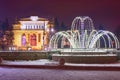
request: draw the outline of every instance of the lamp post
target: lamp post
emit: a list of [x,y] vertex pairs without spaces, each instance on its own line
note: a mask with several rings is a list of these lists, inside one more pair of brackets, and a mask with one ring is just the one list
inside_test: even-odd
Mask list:
[[53,27],[54,27],[53,23],[49,22],[48,25],[47,31],[48,35],[48,49],[49,47],[49,43],[50,39],[54,33],[55,31]]
[[45,45],[45,41],[44,43],[45,39],[45,33],[46,35],[45,26],[45,19],[44,22],[44,26],[42,26],[43,30],[43,47],[42,47],[44,51]]

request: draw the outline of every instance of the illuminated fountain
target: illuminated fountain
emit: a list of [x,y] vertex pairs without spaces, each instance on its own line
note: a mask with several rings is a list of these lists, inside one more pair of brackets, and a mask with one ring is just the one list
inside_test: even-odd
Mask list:
[[51,40],[50,41],[49,46],[51,50],[59,50],[65,52],[73,52],[77,51],[81,52],[82,50],[82,52],[87,51],[106,51],[115,50],[119,48],[120,48],[120,46],[119,42],[117,38],[113,33],[109,31],[99,30],[95,30],[92,19],[90,17],[86,16],[81,16],[83,17],[76,17],[73,21],[71,26],[71,30],[65,31],[61,31],[52,36]]
[[112,32],[101,30],[95,30],[92,19],[91,18],[87,16],[82,16],[84,17],[76,17],[73,21],[71,26],[71,30],[66,31],[62,31],[58,32],[54,35],[52,37],[50,41],[49,46],[52,52],[53,51],[60,51],[61,54],[54,54],[52,55],[52,59],[58,61],[64,59],[65,59],[66,62],[75,63],[107,63],[116,62],[117,60],[117,52],[116,52],[119,47],[120,49],[120,45],[119,42],[117,38]]

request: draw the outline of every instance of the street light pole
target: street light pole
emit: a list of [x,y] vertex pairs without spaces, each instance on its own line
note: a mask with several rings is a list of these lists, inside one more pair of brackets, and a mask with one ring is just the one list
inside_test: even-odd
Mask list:
[[[50,42],[50,38],[51,38],[54,32],[53,24],[50,22],[49,21],[47,31],[48,35],[48,44],[49,42]],[[49,43],[48,45],[48,49],[49,47]]]
[[43,51],[45,47],[44,44],[45,46],[44,40],[45,42],[45,19],[44,21],[43,32]]

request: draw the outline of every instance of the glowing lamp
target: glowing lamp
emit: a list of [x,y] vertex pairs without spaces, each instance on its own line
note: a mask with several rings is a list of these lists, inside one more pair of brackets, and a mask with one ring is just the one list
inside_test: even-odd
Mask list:
[[55,29],[51,28],[51,32],[54,32],[54,30]]
[[38,20],[38,16],[32,16],[29,18],[33,21],[37,21]]

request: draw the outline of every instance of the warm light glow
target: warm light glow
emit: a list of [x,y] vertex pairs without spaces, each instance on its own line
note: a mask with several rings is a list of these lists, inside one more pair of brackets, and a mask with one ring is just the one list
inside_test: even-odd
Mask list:
[[[13,39],[14,45],[15,45],[19,48],[16,49],[21,50],[29,50],[30,47],[32,51],[33,50],[40,50],[44,48],[44,45],[47,45],[48,48],[48,37],[46,37],[50,34],[44,34],[44,31],[48,31],[49,29],[47,25],[49,21],[45,19],[45,21],[42,20],[37,17],[39,16],[31,16],[31,17],[26,19],[26,18],[18,22],[21,22],[18,24],[13,25],[14,41]],[[43,38],[44,36],[44,40],[43,42]],[[25,34],[24,35],[24,36],[21,35]],[[8,49],[11,50],[11,48]]]
[[54,28],[51,28],[51,32],[54,32]]
[[33,21],[37,21],[38,20],[38,16],[32,16],[29,18]]
[[50,31],[48,27],[47,30],[48,33]]

